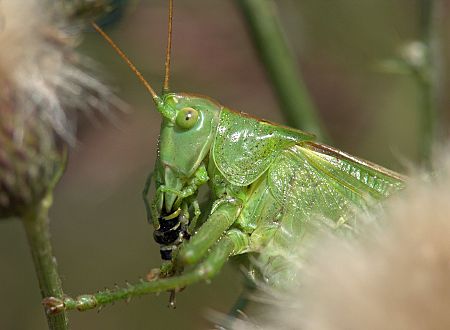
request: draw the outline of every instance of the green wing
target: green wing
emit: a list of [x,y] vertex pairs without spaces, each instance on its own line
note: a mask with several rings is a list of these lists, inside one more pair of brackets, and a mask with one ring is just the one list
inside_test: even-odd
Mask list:
[[367,207],[371,202],[385,198],[395,191],[404,187],[404,178],[396,173],[327,146],[311,142],[304,142],[291,147],[280,154],[269,169],[269,185],[274,198],[284,206],[286,210],[293,210],[297,219],[306,221],[316,214],[336,222],[344,220],[355,210]]
[[265,280],[275,286],[283,287],[295,279],[289,265],[289,257],[292,253],[292,249],[296,248],[297,262],[299,256],[305,254],[311,246],[308,244],[309,238],[314,237],[315,229],[324,227],[338,230],[342,236],[353,235],[356,220],[355,213],[368,208],[387,197],[392,193],[404,187],[405,178],[391,171],[324,145],[311,142],[304,142],[284,150],[271,165],[268,172],[268,183],[271,194],[280,205],[280,214],[277,220],[278,226],[271,225],[273,233],[257,259],[258,264]]

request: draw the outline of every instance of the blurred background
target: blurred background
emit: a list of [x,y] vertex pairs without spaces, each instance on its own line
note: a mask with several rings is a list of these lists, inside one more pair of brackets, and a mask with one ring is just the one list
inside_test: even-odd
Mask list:
[[[301,72],[334,147],[401,172],[418,161],[419,125],[418,87],[411,75],[386,72],[385,62],[399,57],[403,48],[420,36],[418,1],[406,0],[355,1],[351,0],[279,0],[277,4],[281,22],[297,59]],[[51,228],[54,247],[65,291],[71,296],[135,281],[160,264],[159,251],[152,238],[152,227],[147,224],[140,195],[146,176],[153,168],[160,122],[150,96],[127,67],[108,45],[96,33],[87,33],[80,50],[99,63],[101,72],[130,106],[130,113],[120,115],[115,124],[103,119],[94,122],[81,118],[79,125],[79,142],[70,154],[68,169],[56,192],[54,207],[51,212]],[[213,0],[175,1],[173,71],[171,86],[173,90],[200,93],[216,99],[226,106],[277,122],[286,123],[247,31],[243,18],[233,1]],[[240,291],[243,279],[238,268],[229,265],[209,284],[197,284],[178,294],[176,311],[167,308],[168,294],[151,295],[106,307],[100,312],[70,313],[72,329],[195,329],[211,327],[204,315],[209,309],[227,313]],[[46,329],[46,324],[39,302],[41,298],[22,227],[18,221],[2,221],[0,225],[0,329]],[[163,0],[142,0],[133,2],[126,8],[122,18],[106,30],[158,91],[162,87],[167,14],[167,2]],[[449,27],[446,12],[442,12],[442,23],[439,29],[439,110],[442,142],[448,137],[449,105]],[[442,8],[450,10],[449,1],[444,0]]]

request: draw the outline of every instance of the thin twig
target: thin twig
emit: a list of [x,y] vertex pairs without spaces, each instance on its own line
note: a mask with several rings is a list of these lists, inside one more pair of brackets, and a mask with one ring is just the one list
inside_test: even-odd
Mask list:
[[267,71],[279,100],[280,105],[283,112],[291,126],[316,134],[318,138],[322,140],[326,139],[326,135],[315,108],[304,83],[301,78],[299,70],[293,55],[288,45],[279,21],[274,3],[269,0],[236,0],[237,5],[243,13],[259,55]]
[[[53,256],[50,238],[48,212],[52,204],[53,196],[52,194],[54,187],[59,180],[65,168],[64,162],[55,176],[46,196],[33,208],[24,216],[22,220],[25,230],[31,252],[40,288],[41,294],[43,298],[51,296],[61,298],[63,297],[63,293],[61,280],[57,271],[56,258]],[[54,330],[63,330],[68,329],[68,319],[66,311],[56,315],[46,314],[49,329]],[[63,158],[66,159],[65,152]]]
[[420,154],[422,159],[425,163],[429,163],[431,157],[432,147],[436,139],[438,129],[439,117],[437,107],[437,53],[437,20],[439,7],[438,4],[439,0],[418,0],[419,8],[420,36],[421,42],[424,47],[424,51],[422,65],[418,67],[414,75],[420,91],[420,98],[419,109],[421,113],[421,135]]

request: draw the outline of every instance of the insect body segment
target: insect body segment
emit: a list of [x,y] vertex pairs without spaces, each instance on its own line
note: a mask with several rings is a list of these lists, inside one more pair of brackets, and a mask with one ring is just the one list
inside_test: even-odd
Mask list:
[[296,130],[291,128],[285,127],[254,118],[242,113],[238,113],[225,108],[222,112],[220,117],[220,121],[213,147],[213,152],[214,162],[229,182],[239,186],[246,186],[255,181],[258,177],[264,173],[280,152],[288,146],[293,145],[299,142],[314,139],[313,135]]

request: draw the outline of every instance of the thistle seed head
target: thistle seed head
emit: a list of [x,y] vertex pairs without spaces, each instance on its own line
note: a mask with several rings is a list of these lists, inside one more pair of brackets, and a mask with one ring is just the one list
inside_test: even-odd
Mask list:
[[79,35],[65,21],[63,8],[46,1],[32,0],[0,0],[0,99],[0,218],[22,215],[31,206],[43,197],[62,162],[61,150],[65,144],[75,144],[75,117],[78,110],[107,112],[109,108],[116,107],[119,101],[106,86],[95,78],[86,66],[87,61],[74,51]]

